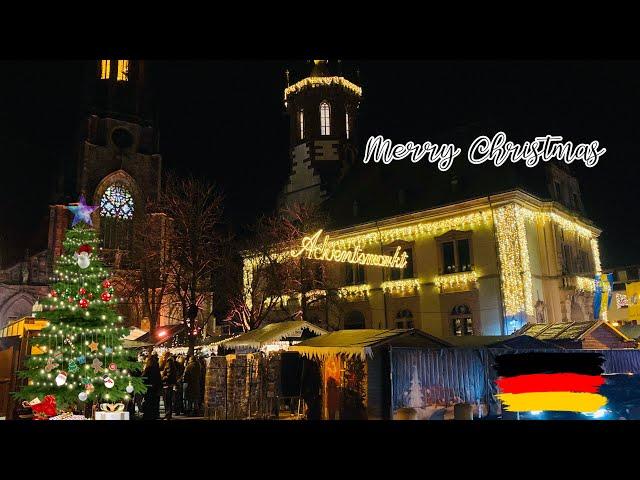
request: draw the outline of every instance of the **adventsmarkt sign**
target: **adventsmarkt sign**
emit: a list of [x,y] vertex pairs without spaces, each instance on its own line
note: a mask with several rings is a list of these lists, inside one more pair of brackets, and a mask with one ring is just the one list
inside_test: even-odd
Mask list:
[[357,246],[352,250],[344,250],[333,247],[329,245],[329,236],[325,235],[323,241],[319,242],[320,235],[323,233],[321,229],[314,234],[303,238],[299,250],[293,250],[290,254],[294,257],[305,255],[309,259],[366,265],[401,269],[406,268],[408,261],[408,255],[405,251],[401,253],[401,247],[397,247],[393,255],[386,255],[367,253],[362,252],[361,248]]

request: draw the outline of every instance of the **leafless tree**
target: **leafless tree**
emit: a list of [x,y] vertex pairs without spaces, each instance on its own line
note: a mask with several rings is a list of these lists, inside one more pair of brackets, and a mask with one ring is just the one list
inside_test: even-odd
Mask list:
[[166,214],[158,212],[156,206],[148,205],[145,217],[134,223],[133,230],[131,249],[127,259],[128,268],[118,271],[114,281],[120,285],[118,289],[126,300],[130,309],[137,318],[145,318],[149,320],[150,332],[154,332],[159,325],[162,312],[168,310],[171,298],[168,294],[170,287],[170,259],[168,249],[169,232],[171,228],[171,221]]
[[204,307],[211,304],[214,285],[214,275],[221,262],[222,247],[228,239],[221,231],[222,206],[223,196],[213,185],[194,177],[180,178],[174,175],[168,175],[161,204],[163,212],[171,219],[171,228],[168,234],[168,249],[170,261],[168,263],[168,293],[176,298],[180,306],[188,340],[188,356],[193,356],[196,340],[213,316],[213,309]]

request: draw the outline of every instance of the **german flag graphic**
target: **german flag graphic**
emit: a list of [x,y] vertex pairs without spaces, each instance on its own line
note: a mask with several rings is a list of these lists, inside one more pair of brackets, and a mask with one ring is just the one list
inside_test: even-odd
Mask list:
[[602,375],[604,359],[601,354],[588,352],[570,353],[552,353],[532,352],[534,353],[507,354],[496,357],[495,367],[498,376],[496,383],[499,390],[498,398],[504,405],[505,410],[513,412],[538,411],[555,411],[588,413],[595,412],[607,404],[607,398],[597,392],[604,383]]

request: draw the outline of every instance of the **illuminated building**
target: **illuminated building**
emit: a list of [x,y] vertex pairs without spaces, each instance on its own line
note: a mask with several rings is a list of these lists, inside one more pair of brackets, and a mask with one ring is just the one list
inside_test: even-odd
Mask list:
[[[357,276],[352,265],[324,260],[324,275],[337,285],[343,318],[327,319],[329,309],[321,305],[306,320],[352,328],[419,328],[438,337],[511,334],[526,323],[549,323],[592,320],[593,314],[593,277],[601,271],[598,243],[599,229],[586,219],[578,183],[565,165],[544,165],[531,169],[517,165],[476,167],[461,159],[446,173],[424,165],[400,162],[390,165],[362,165],[334,153],[344,151],[356,152],[355,115],[351,115],[349,132],[344,127],[344,111],[356,111],[363,93],[360,87],[330,73],[327,62],[315,61],[311,74],[285,90],[285,106],[291,118],[291,175],[283,196],[285,202],[316,201],[328,212],[332,222],[325,230],[335,251],[358,248],[369,254],[390,255],[399,245],[410,259],[405,270],[366,265]],[[488,126],[483,129],[448,132],[443,140],[465,146]],[[332,155],[322,143],[327,120],[330,124]],[[304,138],[300,138],[299,112],[304,112]],[[250,262],[245,261],[245,275],[250,275]],[[285,302],[298,302],[298,298],[287,298]],[[330,102],[328,117],[324,102]]]

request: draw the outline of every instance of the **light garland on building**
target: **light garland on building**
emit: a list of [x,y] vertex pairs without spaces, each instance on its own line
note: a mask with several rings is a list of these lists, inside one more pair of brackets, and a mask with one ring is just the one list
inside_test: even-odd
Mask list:
[[496,209],[496,231],[501,269],[501,279],[503,291],[505,308],[507,316],[517,315],[523,312],[529,315],[533,315],[534,311],[532,299],[532,284],[526,233],[525,218],[529,216],[518,205],[510,204]]
[[599,275],[602,273],[601,268],[599,247],[597,238],[592,238],[591,241],[591,245],[594,261],[595,274]]
[[346,286],[338,290],[339,297],[344,298],[348,300],[354,300],[363,299],[367,297],[371,288],[371,286],[367,284],[361,285],[354,285]]
[[576,289],[581,290],[587,292],[595,292],[595,280],[592,278],[584,277],[580,276],[576,276],[575,279]]
[[327,86],[338,85],[358,96],[362,96],[362,88],[355,84],[340,76],[332,76],[330,77],[308,77],[303,79],[288,87],[284,91],[284,101],[286,102],[288,96],[299,92],[306,88],[314,88],[322,86]]
[[443,290],[449,290],[453,289],[457,290],[461,290],[473,288],[477,283],[477,273],[474,271],[463,272],[436,276],[434,282],[437,287]]
[[402,280],[386,281],[381,284],[381,287],[385,293],[406,293],[413,292],[419,290],[420,284],[417,279],[404,279]]

